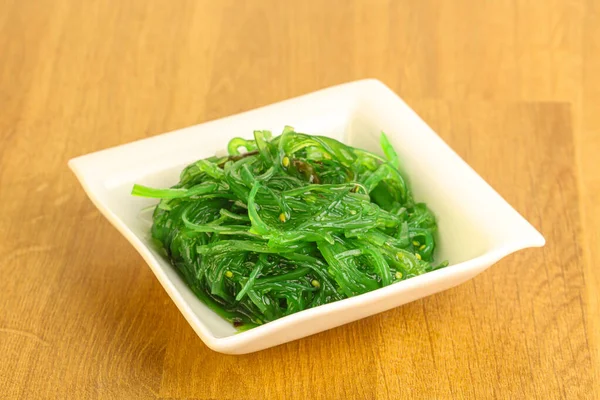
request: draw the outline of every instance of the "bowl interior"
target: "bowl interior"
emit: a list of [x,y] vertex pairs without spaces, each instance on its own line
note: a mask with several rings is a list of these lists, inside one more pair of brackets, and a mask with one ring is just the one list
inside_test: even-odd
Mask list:
[[[180,292],[192,311],[215,337],[226,337],[236,333],[234,328],[198,300],[185,284],[165,257],[155,249],[149,234],[149,230],[152,222],[152,205],[156,204],[156,200],[133,197],[130,194],[133,182],[156,187],[168,187],[176,183],[181,169],[194,159],[181,160],[174,157],[174,165],[166,165],[160,170],[143,175],[131,176],[117,176],[106,180],[105,191],[105,200],[113,211],[146,246],[150,249],[160,266]],[[403,167],[408,175],[416,200],[426,202],[436,215],[439,223],[438,248],[436,255],[437,260],[449,260],[453,263],[467,260],[483,253],[489,249],[487,237],[476,231],[476,225],[471,223],[468,218],[455,212],[447,197],[437,189],[435,183],[431,182],[427,167],[421,163],[414,163],[418,156],[406,143],[412,141],[418,133],[390,131],[386,131],[393,142],[403,162]],[[325,135],[380,154],[379,137],[382,127],[367,114],[354,111],[339,114],[339,118],[317,118],[297,122],[294,127],[298,130],[308,133]],[[252,137],[251,128],[246,131],[227,135],[225,140],[206,140],[195,152],[195,159],[207,157],[223,150],[227,141],[233,136]],[[276,134],[282,131],[282,126],[267,126]],[[265,125],[255,127],[264,130]]]

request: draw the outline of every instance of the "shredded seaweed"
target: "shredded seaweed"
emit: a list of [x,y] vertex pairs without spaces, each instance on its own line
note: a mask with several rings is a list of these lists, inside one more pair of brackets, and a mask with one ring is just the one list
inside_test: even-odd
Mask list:
[[307,135],[286,127],[280,136],[273,137],[269,131],[254,131],[254,141],[235,137],[228,145],[229,156],[207,158],[188,165],[181,173],[179,183],[168,189],[155,189],[135,184],[132,195],[161,199],[153,214],[152,236],[160,245],[196,295],[220,315],[242,331],[296,312],[364,293],[446,266],[447,262],[434,264],[436,220],[424,203],[415,203],[410,190],[400,171],[400,159],[383,132],[380,141],[385,157],[349,146],[328,137]]

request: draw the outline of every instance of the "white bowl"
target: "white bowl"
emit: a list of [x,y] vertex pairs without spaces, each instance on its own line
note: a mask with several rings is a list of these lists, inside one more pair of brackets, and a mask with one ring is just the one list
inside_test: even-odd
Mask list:
[[[208,347],[223,353],[240,354],[261,350],[376,314],[463,283],[504,257],[522,248],[543,246],[545,241],[542,235],[536,230],[455,153],[390,89],[377,80],[362,80],[333,87],[247,112],[72,159],[69,164],[94,204],[140,253],[191,326]],[[139,211],[152,204],[152,200],[130,196],[133,183],[159,187],[169,187],[177,182],[179,173],[186,164],[223,150],[231,138],[238,136],[251,138],[254,129],[269,129],[278,135],[285,125],[290,125],[302,132],[327,135],[356,146],[377,152],[379,132],[385,131],[398,153],[417,200],[426,202],[436,215],[439,223],[439,243],[435,260],[450,260],[450,266],[355,297],[300,312],[241,333],[198,300],[172,266],[152,245],[149,235],[150,220]]]

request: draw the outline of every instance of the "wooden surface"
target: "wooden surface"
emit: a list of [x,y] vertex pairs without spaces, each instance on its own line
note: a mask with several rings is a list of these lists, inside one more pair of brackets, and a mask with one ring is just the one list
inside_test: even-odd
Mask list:
[[[15,399],[305,399],[600,398],[600,77],[600,2],[591,0],[437,1],[255,1],[133,0],[113,1],[43,0],[0,0],[0,398]],[[252,355],[226,356],[211,351],[197,338],[140,257],[94,208],[65,165],[71,157],[235,113],[335,84],[366,77],[378,77],[403,97],[451,146],[547,237],[546,248],[519,252],[457,288],[339,328]]]

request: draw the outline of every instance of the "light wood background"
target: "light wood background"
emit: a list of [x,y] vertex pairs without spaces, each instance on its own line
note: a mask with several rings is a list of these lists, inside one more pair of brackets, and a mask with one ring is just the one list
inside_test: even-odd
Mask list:
[[[600,28],[600,2],[591,0],[451,0],[359,1],[69,0],[0,0],[0,399],[401,399],[459,399],[600,398]],[[514,254],[463,286],[370,318],[250,356],[225,356],[207,349],[191,330],[141,258],[94,208],[65,164],[71,157],[239,112],[335,84],[367,77],[378,77],[405,98],[448,143],[547,237],[547,247]]]

